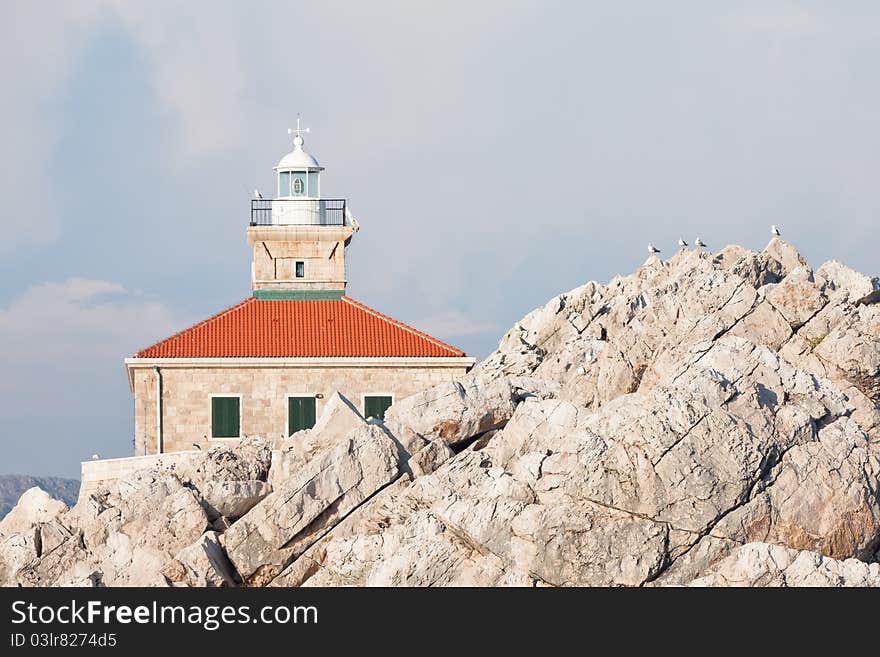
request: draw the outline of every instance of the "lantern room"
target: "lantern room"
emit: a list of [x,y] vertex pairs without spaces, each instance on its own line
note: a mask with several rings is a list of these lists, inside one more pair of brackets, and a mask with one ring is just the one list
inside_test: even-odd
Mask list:
[[276,198],[283,199],[320,199],[320,173],[323,169],[312,155],[303,149],[304,140],[301,134],[309,130],[300,128],[300,121],[298,117],[297,122],[297,128],[289,130],[289,133],[295,133],[293,150],[282,158],[275,168],[277,175],[277,191]]

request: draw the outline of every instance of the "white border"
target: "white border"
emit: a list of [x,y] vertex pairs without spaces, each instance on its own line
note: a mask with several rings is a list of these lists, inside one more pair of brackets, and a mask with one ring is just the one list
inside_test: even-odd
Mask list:
[[317,410],[318,393],[310,394],[298,393],[296,394],[289,394],[285,396],[286,403],[285,414],[285,433],[284,435],[285,439],[290,438],[289,423],[289,398],[311,398],[315,400],[316,422],[318,417]]
[[[226,393],[217,393],[215,394],[210,394],[211,403],[209,417],[210,428],[208,437],[209,441],[219,441],[242,440],[242,422],[243,418],[242,407],[242,394]],[[218,397],[229,398],[238,398],[239,402],[239,435],[236,437],[213,437],[213,399]]]
[[365,400],[367,396],[372,397],[382,397],[389,396],[392,400],[391,404],[393,405],[395,401],[395,394],[392,392],[372,392],[368,393],[361,393],[361,409],[359,409],[365,419],[369,419],[366,415]]
[[472,357],[314,357],[312,358],[125,358],[124,363],[128,375],[130,390],[134,390],[133,373],[135,369],[151,368],[157,365],[169,369],[216,368],[320,368],[381,367],[404,368],[412,367],[419,368],[456,368],[463,367],[469,370],[477,360]]

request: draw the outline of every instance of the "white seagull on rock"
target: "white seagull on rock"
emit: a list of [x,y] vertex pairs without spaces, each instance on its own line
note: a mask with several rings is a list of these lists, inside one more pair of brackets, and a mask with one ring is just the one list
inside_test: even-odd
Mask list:
[[684,240],[681,238],[679,238],[678,243],[679,247],[684,248],[688,247],[688,243]]
[[695,246],[699,248],[707,247],[706,246],[706,244],[699,238],[701,237],[697,237],[694,242]]
[[649,242],[648,247],[648,251],[650,255],[654,255],[655,254],[660,253],[660,250],[656,248],[653,244]]
[[775,236],[781,236],[781,234],[777,226],[775,224],[771,226],[771,233]]

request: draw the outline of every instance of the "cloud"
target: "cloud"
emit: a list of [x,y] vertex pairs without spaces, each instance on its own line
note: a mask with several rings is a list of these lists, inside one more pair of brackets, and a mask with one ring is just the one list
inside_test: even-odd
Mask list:
[[[38,172],[45,172],[52,150],[59,136],[59,122],[53,120],[53,102],[64,89],[76,62],[76,54],[87,41],[88,27],[94,23],[98,10],[96,5],[84,2],[58,3],[49,10],[39,3],[5,3],[3,24],[0,28],[0,70],[6,101],[0,114],[2,120],[4,156],[0,162],[0,194],[7,205],[0,214],[4,238],[0,243],[0,255],[23,245],[38,246],[56,239],[60,233],[59,216],[45,197],[45,180]],[[25,204],[27,208],[26,216],[22,216],[20,209]]]
[[458,311],[450,311],[432,316],[413,323],[419,330],[441,339],[498,332],[498,327],[495,323],[473,319]]
[[177,142],[182,156],[202,158],[223,149],[241,145],[247,133],[242,128],[248,124],[244,95],[243,45],[240,41],[240,26],[249,21],[259,31],[266,27],[255,22],[253,15],[242,14],[243,5],[220,5],[215,2],[182,4],[174,0],[164,0],[142,3],[125,0],[110,0],[110,6],[153,65],[152,75],[157,96],[167,111],[177,119]]
[[0,358],[8,369],[5,373],[9,381],[25,374],[28,367],[54,359],[79,360],[100,359],[104,362],[116,362],[120,368],[123,357],[185,326],[163,304],[145,300],[116,283],[108,281],[72,278],[61,282],[51,282],[29,288],[4,308],[0,308]]

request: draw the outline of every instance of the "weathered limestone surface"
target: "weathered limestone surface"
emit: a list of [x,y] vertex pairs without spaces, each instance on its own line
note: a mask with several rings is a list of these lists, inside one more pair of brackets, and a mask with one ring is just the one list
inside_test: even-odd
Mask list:
[[468,375],[395,402],[382,422],[365,420],[341,395],[331,396],[314,429],[293,435],[270,459],[267,442],[255,441],[209,451],[178,473],[147,470],[89,495],[72,509],[47,516],[21,513],[13,532],[0,535],[0,576],[5,584],[107,584],[295,586],[353,585],[604,586],[877,586],[880,580],[880,282],[831,261],[814,270],[791,246],[775,238],[761,253],[732,245],[715,254],[682,250],[666,262],[653,257],[634,273],[603,285],[592,282],[558,296],[517,323],[500,341],[499,348]]
[[796,550],[766,543],[749,543],[733,550],[730,554],[712,567],[711,571],[690,582],[688,586],[739,586],[789,587],[802,586],[827,587],[880,587],[880,563],[868,564],[857,559],[835,560],[813,552]]
[[270,474],[270,480],[274,486],[278,487],[306,465],[311,460],[343,439],[351,432],[366,425],[367,421],[348,399],[336,391],[326,403],[313,428],[300,431],[281,442],[279,449],[273,453]]
[[195,543],[180,550],[175,557],[164,565],[161,571],[166,580],[175,585],[198,586],[205,587],[236,586],[236,579],[233,569],[227,558],[219,536],[216,532],[210,531],[202,535]]
[[0,522],[0,536],[26,531],[34,524],[50,522],[56,518],[68,508],[66,504],[53,498],[39,487],[32,487],[22,494],[17,504]]
[[354,431],[344,440],[318,458],[314,459],[233,525],[225,534],[228,556],[247,585],[262,585],[270,581],[330,526],[334,524],[375,492],[395,479],[399,472],[397,446],[378,426],[368,425]]

